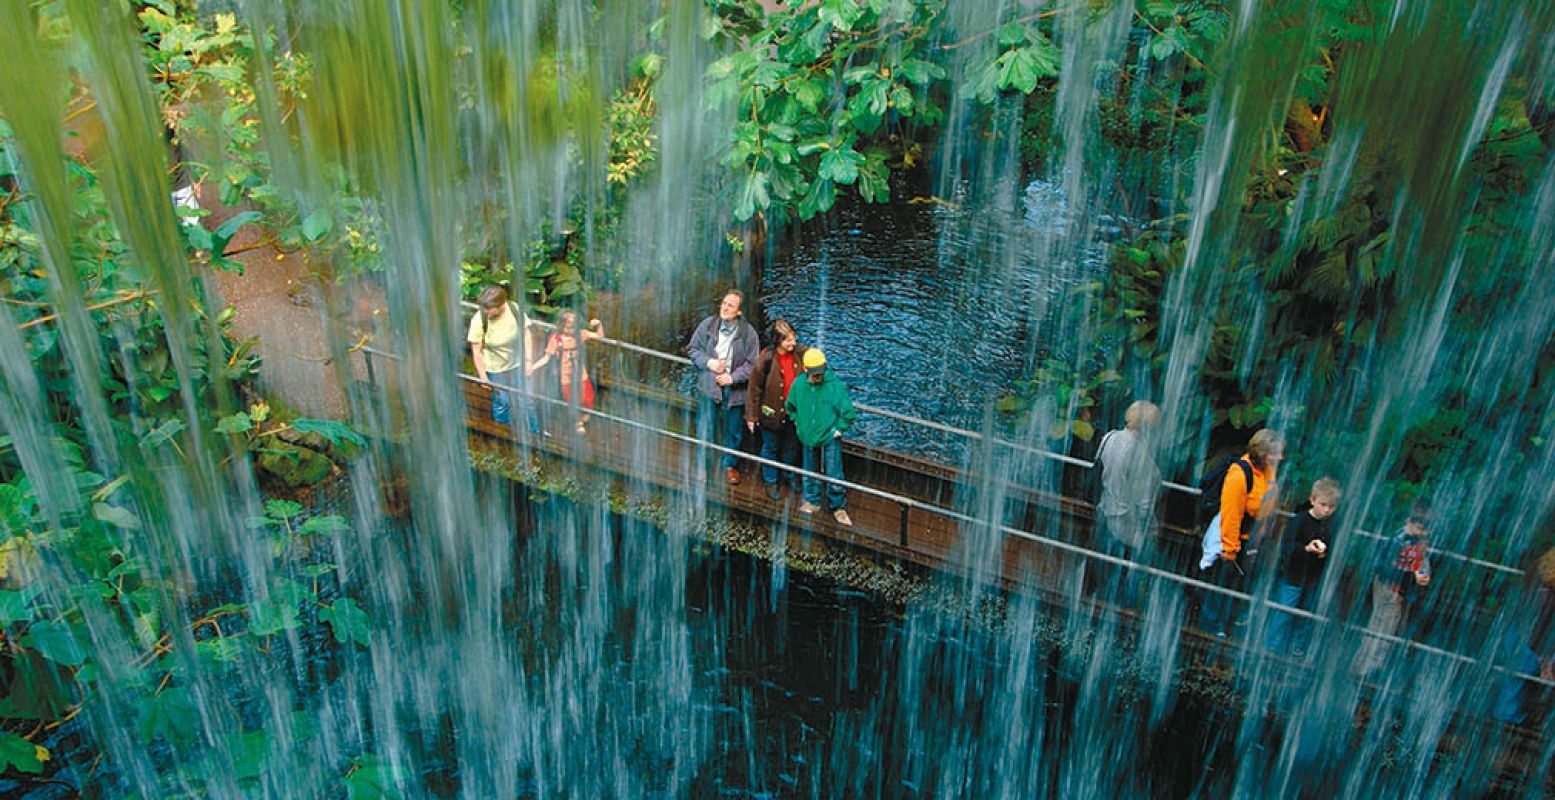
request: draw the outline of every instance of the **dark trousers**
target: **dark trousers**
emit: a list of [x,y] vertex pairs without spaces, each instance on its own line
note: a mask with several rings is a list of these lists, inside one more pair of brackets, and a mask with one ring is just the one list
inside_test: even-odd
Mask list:
[[[704,441],[712,442],[733,450],[740,450],[745,430],[743,405],[728,406],[705,397],[699,397],[698,422],[698,438]],[[735,455],[724,453],[721,460],[722,466],[726,468],[738,468],[739,460]]]
[[[794,425],[790,421],[777,431],[761,428],[761,449],[760,454],[762,458],[797,467],[801,465],[801,449]],[[762,464],[762,477],[766,484],[777,484],[781,478],[779,468]],[[798,476],[786,472],[789,479],[798,487]]]
[[[1207,633],[1225,635],[1237,610],[1243,602],[1220,593],[1205,591],[1200,608],[1199,627]],[[1197,577],[1201,580],[1236,591],[1245,592],[1250,584],[1246,571],[1250,570],[1251,564],[1219,558],[1206,569],[1199,570]]]

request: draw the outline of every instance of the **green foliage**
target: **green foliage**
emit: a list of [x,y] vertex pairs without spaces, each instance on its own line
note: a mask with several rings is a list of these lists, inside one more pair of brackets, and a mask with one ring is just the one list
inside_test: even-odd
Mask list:
[[[193,746],[198,710],[184,666],[195,662],[218,679],[250,668],[289,630],[329,624],[345,648],[369,642],[372,620],[367,610],[339,593],[330,540],[347,526],[340,517],[307,515],[295,503],[270,503],[262,529],[273,537],[275,561],[253,597],[217,605],[185,584],[186,577],[160,571],[153,517],[157,478],[148,474],[100,475],[76,391],[98,392],[108,401],[109,435],[126,453],[153,454],[162,463],[192,469],[191,444],[218,436],[235,440],[237,453],[334,469],[329,457],[346,458],[365,442],[338,421],[301,419],[277,423],[262,402],[232,413],[225,396],[257,369],[251,347],[226,335],[231,309],[212,314],[196,307],[192,317],[168,314],[157,287],[147,282],[112,220],[93,164],[72,157],[67,164],[70,263],[103,353],[98,386],[77,387],[75,378],[93,378],[68,364],[53,306],[56,299],[30,204],[14,188],[11,131],[0,125],[0,285],[8,301],[6,324],[18,325],[42,388],[54,439],[68,472],[47,478],[73,492],[81,513],[50,518],[8,435],[0,437],[0,659],[7,680],[0,698],[0,770],[38,773],[50,755],[29,740],[111,693],[151,751]],[[244,226],[281,217],[279,239],[331,247],[341,212],[307,218],[265,201],[267,158],[258,148],[245,65],[252,43],[227,14],[200,20],[187,8],[156,1],[139,7],[147,61],[167,119],[183,138],[212,133],[222,144],[211,164],[185,163],[195,180],[218,181],[225,202],[250,201],[265,211],[240,211],[212,231],[194,223],[180,226],[191,264],[230,270],[227,247]],[[233,732],[241,777],[257,778],[271,739],[262,728]],[[170,350],[174,325],[201,328],[176,331],[195,351],[190,383],[181,382]],[[39,577],[43,565],[68,584],[45,596]],[[69,28],[46,7],[39,18],[62,41]]]
[[240,411],[217,420],[213,428],[216,433],[239,437],[244,451],[255,455],[259,471],[291,489],[319,483],[354,457],[367,442],[362,436],[343,421],[297,418],[287,422],[272,419],[269,405],[261,401],[255,403],[246,411]]
[[913,0],[895,3],[863,3],[852,0],[826,0],[766,16],[746,4],[710,3],[722,25],[722,37],[731,51],[708,67],[706,99],[711,110],[732,112],[737,120],[722,161],[734,173],[732,216],[742,221],[769,210],[792,212],[804,220],[831,209],[840,187],[853,187],[866,202],[886,202],[890,197],[888,160],[902,154],[897,136],[904,130],[937,124],[944,115],[935,92],[947,74],[930,56],[927,35],[944,7],[943,0]]
[[21,772],[36,774],[42,771],[44,763],[49,757],[48,751],[17,734],[0,731],[0,775],[13,768]]

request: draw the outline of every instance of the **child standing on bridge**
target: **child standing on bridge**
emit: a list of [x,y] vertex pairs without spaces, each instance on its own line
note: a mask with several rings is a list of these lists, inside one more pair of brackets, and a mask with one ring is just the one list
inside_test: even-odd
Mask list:
[[[1313,482],[1308,505],[1299,509],[1283,531],[1281,553],[1271,600],[1282,605],[1311,611],[1333,541],[1330,523],[1342,494],[1339,484],[1331,478],[1325,477]],[[1310,627],[1305,620],[1296,620],[1292,615],[1272,609],[1266,640],[1266,649],[1279,654],[1290,654],[1293,646],[1297,656],[1305,652]]]
[[[1405,611],[1432,580],[1432,569],[1428,553],[1429,538],[1436,521],[1429,504],[1418,499],[1412,506],[1403,528],[1381,548],[1376,560],[1372,582],[1372,609],[1366,628],[1389,637],[1399,633]],[[1374,636],[1365,636],[1351,669],[1357,677],[1366,678],[1382,665],[1386,642]]]
[[[852,425],[856,415],[847,387],[830,368],[823,352],[818,347],[805,351],[802,361],[806,374],[806,381],[794,381],[784,407],[794,421],[798,438],[803,448],[803,466],[806,471],[819,472],[830,478],[842,480],[844,476],[840,438]],[[846,489],[839,484],[827,482],[825,490],[826,499],[837,522],[849,526],[853,523],[846,511]],[[822,492],[820,480],[808,476],[804,477],[804,498],[799,508],[801,513],[809,514],[819,510]]]
[[584,435],[587,431],[588,410],[593,410],[595,402],[595,388],[582,357],[582,341],[603,339],[602,322],[598,319],[591,319],[589,328],[579,331],[578,326],[578,314],[574,311],[569,310],[561,312],[555,332],[548,339],[544,356],[529,366],[525,374],[531,374],[554,360],[558,365],[559,386],[562,399],[570,403],[575,402],[573,387],[580,387],[576,400],[581,409],[576,424],[576,432]]

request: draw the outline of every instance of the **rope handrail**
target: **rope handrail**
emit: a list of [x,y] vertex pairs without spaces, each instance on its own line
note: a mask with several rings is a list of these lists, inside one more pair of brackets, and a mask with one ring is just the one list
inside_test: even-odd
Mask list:
[[[873,487],[825,475],[624,417],[575,405],[571,402],[512,387],[481,380],[478,376],[457,372],[457,377],[469,383],[526,397],[545,404],[564,407],[591,417],[756,463],[878,497],[903,507],[933,513],[961,523],[991,530],[1085,558],[1136,571],[1183,586],[1219,594],[1249,605],[1262,604],[1268,609],[1326,624],[1332,624],[1344,630],[1471,666],[1484,666],[1479,659],[1410,639],[1335,620],[1322,615],[1228,588],[1043,535],[1001,524],[996,525],[964,513]],[[1555,681],[1492,664],[1487,667],[1492,672],[1554,688]],[[398,361],[398,355],[363,345],[361,352]]]
[[[855,408],[860,412],[946,433],[974,441],[987,441],[991,446],[1006,448],[1085,469],[1094,469],[1095,462],[992,436],[987,436],[979,432],[861,403],[854,403]],[[1525,575],[1524,570],[1445,549],[1432,549],[1431,554],[1503,574],[1520,577]],[[687,366],[694,366],[689,358],[608,337],[601,337],[593,341],[632,352]],[[1200,488],[1162,479],[1161,484],[1164,488],[1197,497],[1203,496]],[[1376,542],[1386,542],[1390,537],[1357,527],[1353,533]],[[553,323],[524,316],[526,323],[545,328],[555,328]],[[479,306],[467,301],[461,301],[460,306],[479,313]],[[1280,509],[1275,512],[1285,519],[1294,518],[1294,513]]]

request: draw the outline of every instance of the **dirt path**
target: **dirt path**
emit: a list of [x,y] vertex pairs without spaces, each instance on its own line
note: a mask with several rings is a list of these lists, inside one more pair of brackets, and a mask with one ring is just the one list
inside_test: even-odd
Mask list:
[[[271,246],[256,246],[266,233],[257,226],[245,226],[229,244],[228,251],[245,250],[233,257],[245,266],[242,273],[217,271],[212,284],[224,302],[234,306],[233,329],[238,338],[259,337],[256,353],[262,360],[259,375],[260,390],[304,416],[341,419],[348,415],[348,404],[336,370],[329,357],[324,315],[325,306],[306,251],[284,253]],[[359,289],[348,318],[337,329],[347,330],[372,317],[383,305],[381,298]],[[205,223],[213,228],[235,211],[217,208]]]

